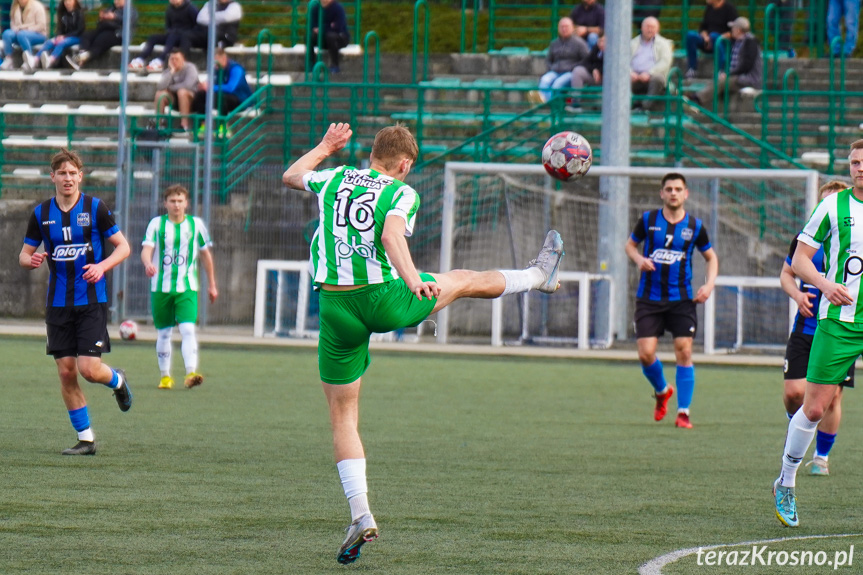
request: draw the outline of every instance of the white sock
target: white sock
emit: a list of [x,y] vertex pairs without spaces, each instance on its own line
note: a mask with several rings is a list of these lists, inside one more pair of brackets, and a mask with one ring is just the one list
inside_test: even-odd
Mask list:
[[797,471],[806,452],[816,434],[817,426],[820,420],[811,422],[804,414],[801,408],[793,417],[789,423],[782,463],[782,468],[779,479],[782,486],[787,487],[795,487]]
[[352,522],[353,521],[365,515],[371,513],[369,507],[367,493],[363,493],[353,497],[348,500],[350,506]]
[[91,428],[89,427],[84,430],[77,433],[79,441],[83,441],[94,442],[94,434]]
[[195,334],[195,324],[186,322],[179,324],[178,328],[182,337],[181,349],[187,373],[197,372],[198,364],[198,346]]
[[158,364],[162,376],[166,376],[170,375],[172,352],[172,345],[171,340],[173,327],[167,327],[169,328],[157,329],[157,335],[156,348]]
[[521,270],[497,270],[504,276],[505,282],[505,287],[501,296],[510,294],[526,292],[539,286],[545,280],[542,273],[537,267],[531,267]]
[[[351,501],[361,495],[366,495],[368,491],[366,476],[366,460],[364,459],[349,459],[343,460],[337,463],[337,467],[344,492],[351,506],[352,520],[357,518],[360,515],[354,515],[355,511],[355,504]],[[367,500],[357,499],[356,507],[364,506],[364,513],[368,513],[368,504]]]

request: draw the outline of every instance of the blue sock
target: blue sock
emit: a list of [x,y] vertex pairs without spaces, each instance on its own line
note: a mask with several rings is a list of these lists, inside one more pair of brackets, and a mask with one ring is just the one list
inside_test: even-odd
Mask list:
[[658,357],[653,364],[649,366],[642,366],[643,373],[657,393],[661,393],[667,386],[663,371],[663,366]]
[[831,450],[835,441],[836,434],[829,434],[818,430],[816,436],[816,455],[826,458]]
[[108,385],[109,388],[113,389],[117,389],[119,386],[119,378],[118,374],[116,370],[112,369],[112,378],[109,384]]
[[74,410],[68,411],[73,428],[78,432],[84,431],[90,427],[90,423],[87,406]]
[[678,409],[689,409],[692,399],[694,391],[695,379],[694,366],[682,366],[678,365],[676,371],[676,380],[678,396]]

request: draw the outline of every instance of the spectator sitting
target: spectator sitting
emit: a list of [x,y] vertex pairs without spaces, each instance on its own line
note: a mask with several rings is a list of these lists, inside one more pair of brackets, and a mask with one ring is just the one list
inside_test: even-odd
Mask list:
[[572,73],[571,86],[575,91],[570,103],[566,108],[567,111],[573,113],[579,113],[583,111],[579,99],[581,94],[580,90],[586,86],[601,86],[602,80],[603,65],[605,42],[605,35],[599,37],[596,45],[592,48],[587,56],[577,64]]
[[[729,38],[730,34],[728,23],[738,18],[738,13],[735,7],[727,0],[708,0],[700,27],[699,32],[689,31],[686,37],[686,49],[688,69],[685,74],[686,79],[696,78],[698,66],[697,50],[701,50],[706,53],[713,53],[719,37]],[[719,53],[719,67],[724,69],[725,59],[725,53]]]
[[[758,39],[750,31],[750,21],[744,17],[739,17],[729,24],[731,31],[731,36],[734,42],[732,47],[729,74],[727,80],[724,72],[719,72],[718,79],[717,93],[722,92],[727,84],[729,94],[738,93],[743,87],[762,88],[763,59]],[[703,106],[713,96],[714,88],[711,81],[705,88],[689,97],[694,101]]]
[[[826,20],[826,26],[827,38],[832,52],[832,56],[838,58],[841,52],[846,58],[851,56],[857,44],[861,0],[828,0],[828,8]],[[840,21],[844,15],[845,22],[845,41],[843,46],[841,40]],[[836,39],[840,40],[834,45]]]
[[648,112],[657,102],[651,98],[664,94],[673,58],[673,51],[672,42],[659,34],[660,26],[659,21],[653,17],[647,17],[642,21],[641,34],[631,39],[631,68],[630,75],[633,94],[646,94],[647,98],[638,106]]
[[[217,47],[225,48],[234,45],[238,39],[239,27],[243,14],[241,5],[233,0],[216,0],[215,9],[215,29],[216,34],[215,43]],[[180,46],[183,51],[188,54],[191,47],[201,48],[206,51],[208,47],[208,29],[210,21],[210,8],[208,0],[203,6],[198,13],[195,26],[191,31],[183,35]]]
[[173,48],[181,43],[183,36],[195,28],[198,10],[189,0],[170,0],[165,12],[165,33],[149,35],[142,51],[129,65],[129,69],[133,71],[140,71],[144,69],[146,60],[151,56],[157,43],[163,45],[162,56],[152,59],[146,66],[147,71],[156,72],[161,72],[166,61],[173,52]]
[[547,63],[548,71],[541,78],[539,82],[539,90],[528,93],[528,98],[531,103],[536,104],[545,103],[551,99],[552,90],[558,90],[570,86],[573,70],[578,63],[587,56],[590,50],[585,42],[575,34],[575,27],[572,20],[566,16],[559,20],[558,29],[559,37],[550,44],[547,54]]
[[330,73],[340,73],[340,49],[348,45],[350,39],[345,10],[338,0],[320,0],[320,5],[314,5],[309,13],[309,19],[311,26],[311,34],[307,45],[308,65],[309,71],[313,68],[317,60],[315,49],[319,42],[319,33],[318,26],[320,19],[319,8],[323,9],[323,46],[330,54]]
[[47,35],[47,21],[45,7],[37,0],[14,0],[10,12],[10,28],[2,32],[2,41],[3,59],[0,69],[9,70],[14,67],[12,58],[13,44],[18,44],[24,54],[32,54],[32,45],[44,42]]
[[[85,64],[106,52],[112,47],[122,45],[122,37],[125,0],[114,0],[112,7],[102,9],[99,14],[99,21],[95,30],[86,32],[81,37],[80,45],[81,51],[76,55],[67,55],[66,60],[73,69],[80,70]],[[137,21],[137,13],[133,6],[130,14],[132,31]]]
[[54,67],[68,49],[80,43],[80,38],[84,31],[85,25],[84,11],[80,4],[79,0],[63,0],[59,5],[57,11],[57,35],[45,41],[34,57],[28,51],[23,54],[24,62],[22,66],[28,72],[40,67],[47,69]]
[[164,70],[158,83],[155,101],[158,113],[163,114],[169,105],[179,110],[181,115],[180,123],[184,131],[188,132],[190,128],[190,118],[192,103],[199,81],[197,67],[192,63],[187,61],[184,53],[176,47],[171,53],[168,59],[168,65]]
[[574,8],[570,14],[570,18],[575,26],[575,32],[577,36],[585,40],[589,47],[593,47],[597,42],[599,37],[603,34],[605,13],[603,5],[596,2],[596,0],[582,0],[582,3]]
[[[229,59],[223,48],[217,48],[215,54],[215,62],[217,66],[215,82],[213,86],[214,94],[214,105],[221,101],[219,111],[220,115],[226,115],[238,108],[252,95],[252,91],[246,80],[246,71],[238,62]],[[206,113],[206,94],[207,84],[201,81],[192,101],[192,112],[202,115]]]

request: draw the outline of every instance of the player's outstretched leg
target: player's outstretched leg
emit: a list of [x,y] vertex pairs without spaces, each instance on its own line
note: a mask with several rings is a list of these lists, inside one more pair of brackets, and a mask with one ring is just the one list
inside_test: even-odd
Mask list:
[[559,267],[561,259],[564,254],[563,243],[561,236],[556,230],[550,230],[547,234],[543,245],[536,259],[532,260],[528,266],[538,268],[542,273],[544,280],[536,289],[544,293],[554,293],[559,287],[558,277]]
[[131,408],[133,396],[128,384],[128,380],[123,369],[116,369],[118,370],[113,370],[118,381],[115,388],[109,384],[114,390],[114,396],[121,411],[126,412]]
[[345,539],[339,550],[337,557],[338,562],[342,564],[348,564],[352,563],[359,558],[362,545],[377,538],[378,536],[378,529],[374,519],[371,513],[367,513],[356,519],[350,524],[346,530],[347,534]]

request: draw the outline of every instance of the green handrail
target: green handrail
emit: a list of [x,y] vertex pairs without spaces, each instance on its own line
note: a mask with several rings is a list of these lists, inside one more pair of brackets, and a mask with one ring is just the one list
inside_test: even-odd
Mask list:
[[266,44],[268,46],[267,55],[267,67],[266,74],[268,78],[272,75],[273,58],[272,47],[274,37],[268,29],[264,28],[259,33],[257,37],[256,64],[256,72],[255,76],[257,84],[261,84],[262,72],[261,70],[262,66],[262,46]]
[[[317,6],[318,8],[318,47],[318,54],[322,56],[324,45],[324,34],[322,33],[323,21],[323,12],[319,0],[311,0],[308,5],[307,18],[307,29],[305,59],[305,79],[309,80],[309,75],[313,72],[311,64],[312,52],[315,47],[311,45],[310,41],[312,34],[313,24],[310,17],[312,9]],[[314,67],[317,68],[317,63],[321,62],[319,59]]]
[[[764,15],[764,26],[763,41],[764,51],[767,51],[770,55],[763,63],[763,68],[762,72],[763,78],[762,88],[775,87],[778,85],[778,56],[779,16],[776,4],[770,4],[765,8]],[[773,80],[772,84],[768,84],[769,68],[769,62],[771,58],[773,62]],[[770,30],[771,16],[773,17],[773,33],[771,38]]]
[[[714,48],[713,87],[714,85],[712,106],[714,111],[718,112],[719,86],[719,76],[720,72],[724,72],[726,80],[723,84],[723,110],[724,118],[728,119],[728,103],[729,99],[728,86],[728,74],[730,67],[730,41],[723,36],[718,36]],[[724,70],[719,66],[720,56],[724,54]]]
[[[378,99],[380,79],[380,42],[378,34],[374,31],[369,31],[366,35],[363,41],[363,82],[365,85],[363,89],[363,109],[368,111],[368,94],[369,90],[373,90],[374,95],[373,100],[373,114],[377,116],[378,110]],[[373,38],[375,45],[374,63],[375,69],[372,83],[369,82],[369,43]]]
[[461,20],[460,43],[460,53],[466,53],[467,15],[468,9],[467,5],[469,1],[472,1],[473,5],[472,11],[473,17],[473,22],[470,52],[475,54],[477,50],[478,24],[479,16],[480,0],[468,0],[462,0]]
[[429,29],[430,11],[426,0],[417,0],[414,6],[414,16],[413,39],[411,84],[417,84],[417,57],[419,24],[419,13],[421,6],[424,10],[423,57],[423,80],[428,80],[429,37]]
[[[782,88],[783,92],[782,97],[782,119],[788,118],[788,96],[789,90],[788,86],[789,80],[793,79],[794,83],[793,90],[794,95],[793,104],[793,111],[791,124],[790,149],[790,155],[797,158],[797,151],[799,139],[799,77],[797,73],[793,68],[789,68],[785,73],[783,77]],[[782,129],[782,149],[787,151],[788,147],[786,139],[788,135],[787,129]],[[784,127],[788,127],[787,123],[783,122]]]

